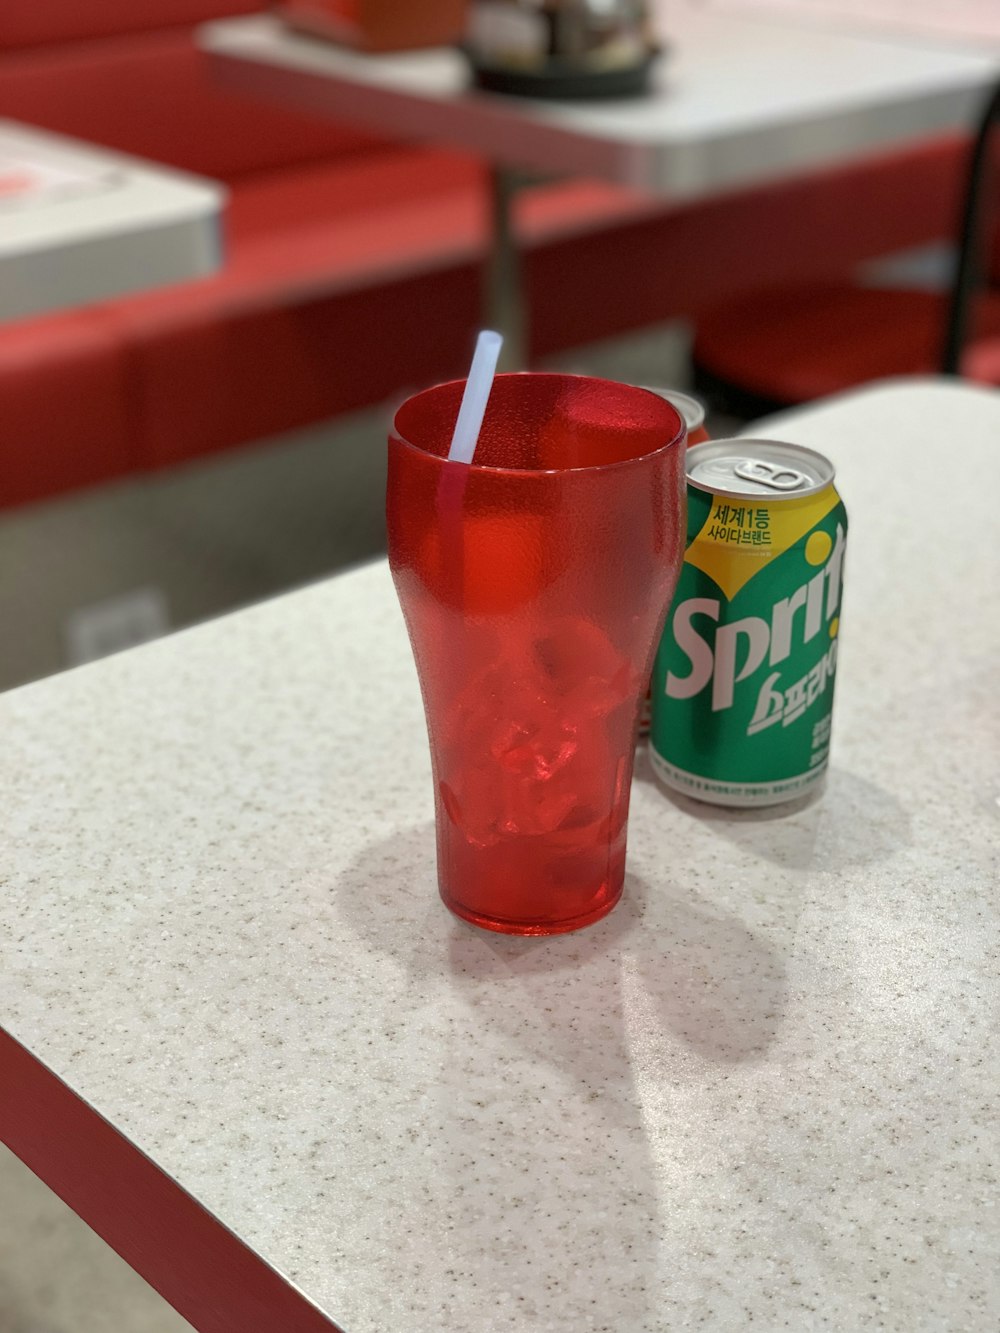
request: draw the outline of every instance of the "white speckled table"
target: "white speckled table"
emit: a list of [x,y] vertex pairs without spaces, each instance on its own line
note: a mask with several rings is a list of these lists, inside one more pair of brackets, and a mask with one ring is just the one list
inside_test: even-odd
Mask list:
[[1000,847],[1000,565],[995,538],[1000,487],[1000,394],[936,381],[887,385],[775,420],[773,432],[831,453],[852,520],[832,774],[823,799],[793,812],[734,813],[667,799],[640,761],[633,806],[627,899],[598,927],[548,942],[491,937],[453,921],[435,898],[429,773],[417,687],[386,568],[375,567],[0,698],[0,882],[0,1134],[205,1333],[292,1333],[336,1324],[351,1333],[667,1333],[674,1328],[993,1331],[998,1325],[998,851]]

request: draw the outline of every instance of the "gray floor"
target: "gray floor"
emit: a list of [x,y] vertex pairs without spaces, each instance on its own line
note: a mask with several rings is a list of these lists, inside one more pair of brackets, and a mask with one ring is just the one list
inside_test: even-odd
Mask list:
[[[214,616],[324,576],[375,555],[384,548],[382,513],[388,407],[155,478],[115,486],[0,516],[0,622],[5,630],[0,660],[0,690],[55,671],[107,648]],[[0,1146],[0,1333],[180,1333],[190,1327],[6,1150]],[[577,352],[552,364],[638,383],[685,386],[688,347],[683,329],[666,327]],[[714,435],[725,434],[731,422],[715,422]]]
[[26,1168],[0,1144],[0,1330],[4,1333],[190,1333],[190,1326]]

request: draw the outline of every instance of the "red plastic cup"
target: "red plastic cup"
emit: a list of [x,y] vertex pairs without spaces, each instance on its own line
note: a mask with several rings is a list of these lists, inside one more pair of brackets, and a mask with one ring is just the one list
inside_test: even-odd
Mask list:
[[512,934],[545,935],[590,925],[611,910],[622,893],[628,808],[639,704],[682,560],[685,529],[684,424],[674,408],[648,391],[597,379],[563,375],[513,374],[495,380],[473,465],[448,461],[446,456],[465,381],[441,385],[415,396],[400,407],[390,439],[387,502],[389,560],[412,644],[425,705],[434,780],[440,893],[450,910],[476,925]]

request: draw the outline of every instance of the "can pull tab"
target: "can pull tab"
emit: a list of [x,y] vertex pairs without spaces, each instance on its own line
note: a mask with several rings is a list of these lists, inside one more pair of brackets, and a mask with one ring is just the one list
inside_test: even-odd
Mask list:
[[797,489],[809,482],[809,478],[803,473],[790,467],[777,465],[763,460],[745,459],[736,464],[734,468],[735,474],[745,480],[756,482],[776,491],[786,492]]

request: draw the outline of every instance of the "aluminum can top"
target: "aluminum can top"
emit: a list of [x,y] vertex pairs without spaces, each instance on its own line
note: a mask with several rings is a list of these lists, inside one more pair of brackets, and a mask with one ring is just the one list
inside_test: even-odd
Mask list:
[[774,500],[803,498],[823,490],[833,482],[835,471],[832,463],[821,454],[806,447],[782,442],[742,438],[710,440],[690,447],[687,456],[687,477],[690,484],[713,494],[738,498],[760,496]]

